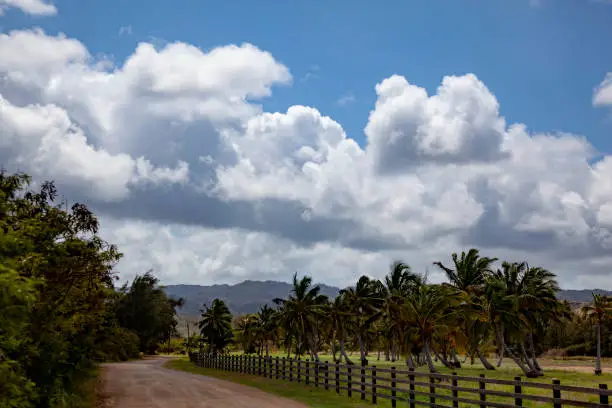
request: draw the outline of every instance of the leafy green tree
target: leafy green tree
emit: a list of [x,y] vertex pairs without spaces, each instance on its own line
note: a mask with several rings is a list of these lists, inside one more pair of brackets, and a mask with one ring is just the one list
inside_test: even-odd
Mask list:
[[21,277],[14,271],[0,265],[0,407],[17,408],[34,406],[30,397],[34,392],[35,385],[27,376],[19,360],[19,355],[28,348],[27,327],[31,322],[29,320],[31,311],[36,298],[36,289],[34,280]]
[[[26,392],[30,402],[38,407],[69,406],[75,401],[78,382],[87,375],[95,364],[99,336],[109,293],[113,290],[113,265],[121,258],[116,248],[97,237],[99,226],[96,216],[83,204],[75,204],[69,208],[63,203],[55,203],[57,191],[53,183],[45,181],[37,191],[29,189],[29,177],[23,174],[7,174],[0,171],[0,256],[2,291],[9,293],[7,274],[17,274],[29,293],[33,290],[36,301],[26,308],[27,316],[19,319],[25,324],[18,327],[23,331],[18,346],[13,342],[3,345],[4,361],[12,361],[13,372],[27,379],[23,389],[28,390],[28,384],[34,384],[32,392]],[[0,336],[7,336],[4,322]],[[13,325],[7,321],[6,327]]]
[[147,353],[154,353],[159,343],[167,338],[168,333],[174,332],[177,323],[175,318],[176,312],[175,308],[177,304],[175,300],[169,299],[159,284],[159,280],[149,271],[143,275],[135,277],[130,286],[126,284],[120,290],[121,296],[118,302],[117,311],[118,320],[120,325],[136,333],[140,341],[140,351]]

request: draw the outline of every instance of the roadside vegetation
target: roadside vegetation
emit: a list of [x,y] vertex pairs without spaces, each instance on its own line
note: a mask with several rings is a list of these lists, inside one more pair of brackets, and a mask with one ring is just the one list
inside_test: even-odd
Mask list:
[[159,343],[172,336],[176,327],[175,308],[182,303],[168,298],[151,273],[136,277],[133,282],[118,289],[114,287],[116,277],[113,268],[121,256],[117,248],[98,237],[99,221],[85,205],[75,204],[68,208],[66,202],[57,202],[58,192],[52,182],[43,183],[37,190],[30,189],[27,175],[0,173],[0,406],[9,408],[50,407],[86,407],[92,404],[91,396],[98,362],[138,358],[141,353],[155,352]]

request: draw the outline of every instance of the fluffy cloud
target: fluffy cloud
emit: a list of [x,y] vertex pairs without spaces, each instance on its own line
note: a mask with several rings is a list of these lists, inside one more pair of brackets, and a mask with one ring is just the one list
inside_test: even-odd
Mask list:
[[[72,199],[84,200],[101,214],[105,237],[121,246],[126,255],[119,268],[125,279],[153,267],[166,283],[234,282],[246,278],[286,279],[296,270],[311,274],[318,280],[342,286],[359,274],[382,275],[392,260],[401,257],[423,272],[436,259],[446,260],[450,252],[474,246],[506,259],[525,259],[558,272],[564,286],[610,285],[603,273],[612,245],[612,157],[593,162],[593,149],[585,138],[569,134],[534,134],[523,124],[506,124],[495,96],[474,74],[445,77],[433,96],[399,75],[384,79],[376,86],[377,98],[365,129],[367,140],[362,146],[345,133],[342,125],[311,107],[295,105],[282,112],[264,112],[257,101],[270,95],[274,87],[291,83],[290,70],[268,53],[250,44],[222,46],[208,51],[180,42],[158,47],[142,42],[122,64],[92,56],[81,42],[62,35],[50,36],[39,29],[1,34],[0,40],[0,149],[0,158],[9,170],[26,170],[38,178],[54,178]],[[442,277],[432,269],[432,280]]]
[[445,77],[436,95],[429,97],[424,89],[411,84],[403,77],[395,75],[386,79],[376,86],[377,100],[375,109],[371,113],[365,130],[376,167],[384,171],[393,171],[427,162],[443,164],[450,163],[487,162],[500,160],[506,153],[503,149],[505,122],[499,115],[499,106],[496,99],[485,86],[472,74],[459,77]]
[[594,105],[597,106],[612,105],[612,73],[608,73],[604,80],[599,85],[595,90],[593,101]]
[[2,15],[4,9],[11,8],[15,8],[19,9],[25,13],[32,15],[41,16],[46,16],[53,15],[57,14],[57,9],[54,5],[43,0],[0,0],[0,15]]

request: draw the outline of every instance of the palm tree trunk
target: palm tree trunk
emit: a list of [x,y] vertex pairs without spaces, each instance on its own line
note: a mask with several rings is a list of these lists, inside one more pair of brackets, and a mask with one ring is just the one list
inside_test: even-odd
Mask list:
[[456,353],[455,347],[452,347],[451,350],[451,354],[453,361],[454,359],[454,364],[456,368],[461,368],[461,364]]
[[434,349],[433,350],[434,354],[439,361],[442,362],[443,365],[448,368],[451,369],[453,368],[453,365],[445,358]]
[[533,337],[533,333],[531,330],[529,333],[529,343],[530,351],[534,367],[537,371],[543,375],[543,370],[539,364],[537,360],[534,342]]
[[595,373],[596,375],[600,375],[602,374],[601,363],[601,323],[596,324],[597,347],[597,353],[596,360]]
[[267,340],[265,345],[266,351],[266,356],[268,359],[269,355],[269,343]]
[[501,367],[503,360],[505,349],[504,339],[503,332],[503,327],[497,325],[496,329],[497,345],[498,347],[499,359],[497,363],[497,367]]
[[362,333],[358,331],[357,333],[357,337],[360,350],[361,364],[364,365],[365,365],[365,359],[366,361],[364,346],[363,340],[361,334]]
[[343,357],[344,357],[346,363],[350,365],[354,364],[353,363],[349,358],[346,352],[344,345],[344,341],[345,341],[344,337],[344,333],[342,333],[340,339],[340,352]]
[[485,368],[485,369],[490,370],[495,370],[495,368],[486,358],[482,353],[479,347],[477,346],[476,345],[475,350],[477,355],[479,359]]
[[408,367],[408,368],[413,369],[415,368],[415,365],[413,360],[412,355],[409,351],[407,354],[406,361],[406,363]]
[[522,354],[525,361],[528,367],[533,371],[537,371],[534,366],[526,352],[526,347],[525,349],[524,341],[521,341],[520,344]]
[[338,361],[336,356],[337,352],[335,342],[336,338],[336,334],[335,330],[333,330],[332,339],[331,337],[330,345],[332,354],[332,358],[334,362]]
[[534,371],[529,367],[525,366],[521,360],[508,348],[505,348],[506,351],[508,355],[526,375],[529,378],[533,378],[537,376],[537,373]]
[[429,341],[426,340],[424,343],[424,351],[426,359],[427,364],[429,369],[431,373],[437,373],[437,371],[433,363],[429,347]]

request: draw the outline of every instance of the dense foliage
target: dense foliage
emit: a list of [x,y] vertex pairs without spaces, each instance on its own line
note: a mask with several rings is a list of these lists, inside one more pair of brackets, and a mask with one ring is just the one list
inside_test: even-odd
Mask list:
[[[116,247],[98,237],[99,224],[95,215],[83,204],[74,204],[70,209],[63,203],[55,203],[57,192],[53,183],[47,181],[36,191],[29,189],[29,178],[22,174],[8,174],[1,172],[0,177],[0,407],[67,407],[79,404],[77,390],[79,383],[88,376],[97,361],[126,359],[138,356],[139,351],[151,352],[162,337],[171,334],[174,327],[174,305],[157,286],[157,281],[149,274],[136,278],[131,287],[115,291],[113,267],[121,256]],[[144,313],[149,310],[149,315],[134,317],[134,313]]]

